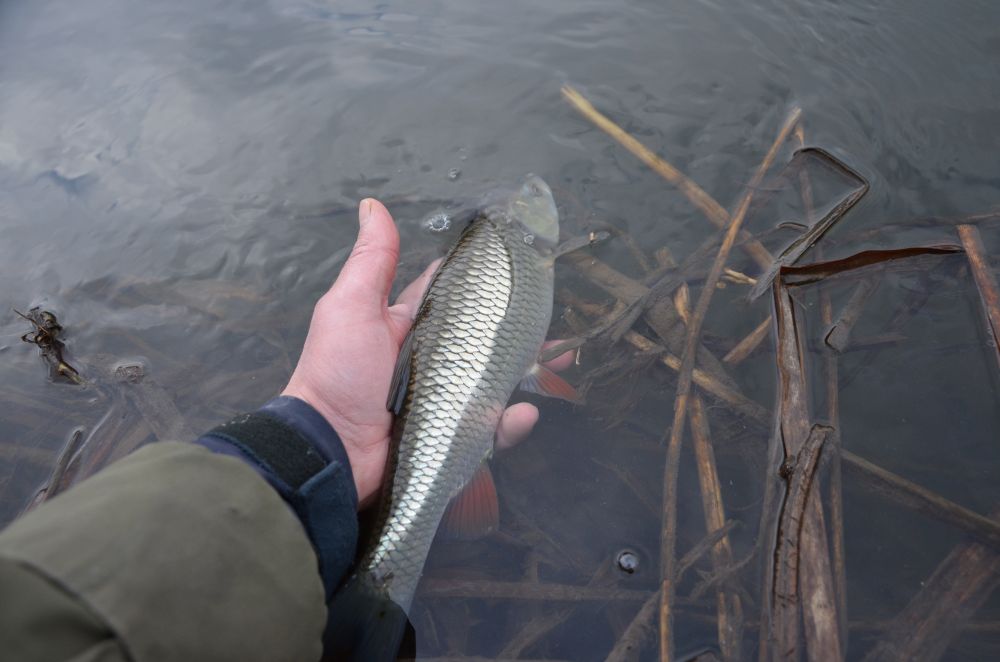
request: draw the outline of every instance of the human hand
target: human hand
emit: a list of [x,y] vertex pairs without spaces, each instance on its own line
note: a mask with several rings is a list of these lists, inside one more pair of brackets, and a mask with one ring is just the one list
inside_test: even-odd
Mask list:
[[[364,199],[359,206],[360,229],[352,252],[332,287],[316,304],[301,356],[290,380],[282,394],[304,400],[324,416],[341,438],[349,458],[361,507],[370,503],[383,480],[393,417],[385,406],[397,355],[438,262],[433,263],[400,293],[394,305],[388,303],[399,255],[399,236],[391,215],[381,203],[373,199]],[[538,420],[538,409],[528,403],[518,403],[505,410],[497,431],[497,447],[510,447],[526,436]]]

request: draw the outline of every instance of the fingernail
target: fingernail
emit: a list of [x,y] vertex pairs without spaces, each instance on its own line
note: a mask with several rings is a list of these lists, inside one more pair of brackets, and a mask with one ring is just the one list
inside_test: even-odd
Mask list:
[[362,200],[359,206],[359,221],[363,226],[368,220],[370,218],[372,205],[372,199],[367,198]]

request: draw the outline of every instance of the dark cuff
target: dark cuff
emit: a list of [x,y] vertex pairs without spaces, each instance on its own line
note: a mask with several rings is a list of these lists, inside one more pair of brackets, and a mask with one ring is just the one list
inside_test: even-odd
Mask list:
[[358,537],[357,494],[347,453],[334,429],[314,408],[298,398],[282,396],[270,401],[255,412],[239,416],[205,434],[195,442],[215,452],[237,457],[251,465],[288,503],[301,521],[318,555],[321,574],[328,597],[338,585],[354,557]]

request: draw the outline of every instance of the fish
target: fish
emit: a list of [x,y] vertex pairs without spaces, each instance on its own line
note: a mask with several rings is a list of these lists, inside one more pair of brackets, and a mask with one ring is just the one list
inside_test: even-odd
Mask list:
[[351,576],[331,600],[325,646],[329,659],[394,660],[428,553],[439,528],[458,538],[477,538],[496,528],[499,515],[495,485],[487,463],[493,453],[495,433],[508,400],[519,385],[527,391],[576,400],[572,386],[536,361],[550,324],[553,304],[554,266],[559,236],[559,215],[550,187],[537,175],[527,175],[513,193],[496,197],[474,215],[433,275],[399,354],[386,405],[395,415],[387,472],[374,529]]

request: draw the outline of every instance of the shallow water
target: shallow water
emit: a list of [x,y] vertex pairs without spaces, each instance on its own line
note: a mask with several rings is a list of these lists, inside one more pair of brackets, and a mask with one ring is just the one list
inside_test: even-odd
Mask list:
[[[103,426],[135,443],[198,431],[260,403],[281,388],[297,358],[313,302],[335,277],[355,232],[354,205],[363,196],[379,196],[396,215],[404,241],[401,280],[414,276],[451,236],[426,230],[428,218],[532,171],[547,178],[562,208],[564,235],[609,225],[633,236],[649,257],[665,244],[680,261],[716,231],[682,195],[574,112],[559,96],[560,84],[572,83],[606,113],[731,209],[791,107],[801,106],[806,142],[834,152],[871,181],[871,191],[821,242],[824,260],[868,248],[958,242],[950,227],[918,225],[910,219],[987,212],[1000,202],[1000,8],[989,2],[704,2],[394,3],[186,0],[156,6],[113,0],[43,3],[14,0],[0,4],[0,311],[41,306],[56,313],[66,329],[68,359],[97,384],[87,388],[51,382],[36,349],[19,341],[27,323],[8,311],[0,319],[0,521],[10,521],[31,497],[74,429]],[[495,462],[504,525],[487,541],[436,545],[414,615],[420,655],[603,660],[658,583],[664,439],[676,386],[674,374],[623,345],[586,347],[570,380],[592,383],[586,408],[542,401],[542,421],[532,439]],[[961,255],[883,274],[851,337],[884,335],[900,303],[927,292],[887,345],[841,355],[839,433],[843,447],[981,514],[997,508],[998,369],[971,278]],[[843,497],[850,659],[861,659],[964,534],[874,493],[845,469]],[[758,544],[765,485],[775,476],[765,448],[773,430],[706,398],[735,559],[745,558]],[[745,285],[717,291],[706,325],[705,344],[720,357],[771,312],[771,295],[746,305]],[[682,656],[716,647],[714,593],[679,605],[675,649]],[[947,659],[985,659],[1000,653],[1000,602],[981,607],[948,651]],[[770,410],[776,401],[774,336],[729,375],[745,396]],[[679,557],[706,535],[689,440],[679,465]],[[774,251],[788,240],[775,226],[803,210],[781,196],[753,211],[746,225]],[[755,560],[739,574],[746,618],[743,657],[756,655],[763,569]],[[816,349],[825,333],[818,287],[794,288],[804,337]],[[588,252],[636,279],[643,273],[624,241],[612,240]],[[607,297],[569,265],[561,265],[557,284],[593,302]],[[815,419],[824,420],[823,351],[807,354]],[[592,587],[591,592],[553,598],[522,587],[540,582]],[[858,277],[844,277],[828,286],[835,315],[850,298]],[[125,362],[143,364],[141,390],[107,375]],[[685,599],[711,565],[706,556],[677,585]],[[619,571],[614,561],[627,548],[640,560],[633,575]],[[620,359],[631,378],[590,372]],[[753,276],[759,269],[737,250],[730,265]],[[987,249],[1000,248],[996,226],[982,227]],[[572,333],[561,300],[554,333]],[[460,578],[480,582],[464,592],[447,583]],[[640,657],[654,659],[654,638],[646,638]]]

